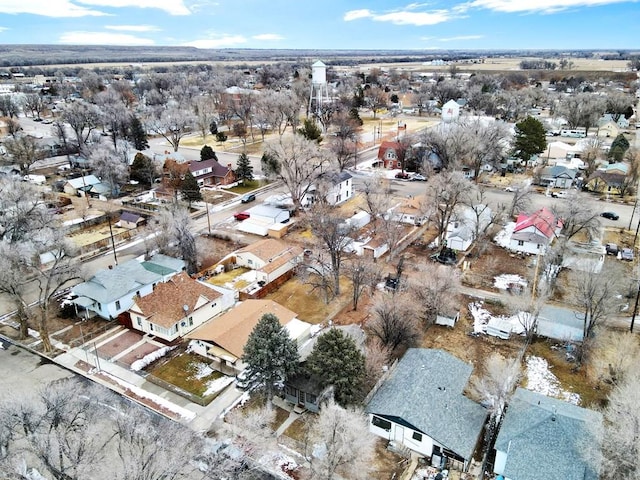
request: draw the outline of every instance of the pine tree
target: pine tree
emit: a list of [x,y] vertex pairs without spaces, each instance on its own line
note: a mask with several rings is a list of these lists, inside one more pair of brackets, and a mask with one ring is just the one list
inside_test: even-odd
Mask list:
[[138,117],[133,116],[130,123],[129,128],[129,138],[134,145],[136,150],[145,150],[149,148],[147,137],[144,127]]
[[321,134],[321,129],[317,126],[316,122],[312,119],[306,118],[303,123],[303,126],[296,131],[307,139],[320,143],[323,138]]
[[365,357],[358,349],[353,339],[338,329],[334,328],[319,337],[311,353],[307,359],[306,366],[307,371],[320,379],[321,388],[333,386],[335,399],[341,406],[352,405],[361,400],[362,386],[365,374]]
[[218,161],[217,155],[211,147],[207,145],[204,145],[201,150],[200,155],[200,160],[203,161],[211,159]]
[[236,167],[235,174],[238,180],[243,181],[243,185],[245,181],[253,181],[253,167],[245,152],[239,155]]
[[278,318],[272,314],[268,313],[263,315],[251,333],[245,345],[242,360],[248,365],[245,371],[245,386],[250,389],[259,388],[263,390],[269,400],[286,378],[298,371],[299,357],[296,342],[290,338],[286,329],[280,325]]
[[543,125],[540,121],[530,116],[515,125],[514,155],[522,160],[526,165],[532,156],[542,153],[547,148],[546,133]]
[[181,194],[183,200],[188,201],[189,205],[195,201],[201,201],[202,197],[199,186],[196,179],[191,172],[187,171],[181,186]]

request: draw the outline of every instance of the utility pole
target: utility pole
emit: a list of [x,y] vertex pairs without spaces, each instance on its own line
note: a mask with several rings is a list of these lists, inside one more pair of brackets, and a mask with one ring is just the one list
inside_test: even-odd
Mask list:
[[208,235],[211,236],[211,225],[209,213],[209,208],[208,203],[205,199],[205,206],[207,215],[208,231]]
[[112,224],[111,220],[112,212],[108,211],[107,214],[109,224],[109,228],[112,246],[112,248],[114,259],[115,265],[118,265],[118,261],[115,247],[115,243],[112,228]]

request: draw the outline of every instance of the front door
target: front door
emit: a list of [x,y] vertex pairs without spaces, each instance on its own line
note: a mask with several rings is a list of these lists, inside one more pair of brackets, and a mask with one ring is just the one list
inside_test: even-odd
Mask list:
[[301,390],[299,388],[298,393],[298,402],[300,405],[304,405],[305,403],[305,393]]
[[396,424],[394,426],[394,436],[393,440],[394,440],[399,443],[403,443],[404,437],[404,427]]

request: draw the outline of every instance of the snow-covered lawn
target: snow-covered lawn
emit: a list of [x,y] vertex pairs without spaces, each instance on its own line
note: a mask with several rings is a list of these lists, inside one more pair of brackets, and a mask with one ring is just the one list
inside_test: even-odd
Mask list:
[[519,275],[515,274],[504,274],[494,277],[494,287],[503,290],[507,290],[510,286],[515,285],[526,287],[528,283],[526,280]]
[[516,225],[514,221],[506,224],[504,228],[494,237],[494,241],[498,246],[509,249],[510,240]]
[[514,334],[522,334],[524,331],[523,325],[527,325],[526,318],[522,315],[529,315],[525,312],[519,312],[511,316],[495,316],[484,307],[482,302],[475,302],[467,305],[474,321],[474,333],[479,334],[485,334],[489,325],[499,325],[501,330],[507,329]]
[[129,368],[133,371],[139,371],[143,369],[156,360],[164,356],[176,347],[163,347],[148,354],[141,359],[133,362]]
[[558,398],[576,405],[580,405],[581,399],[579,394],[573,393],[562,389],[559,381],[555,375],[550,371],[548,362],[543,358],[535,356],[529,356],[526,360],[526,389],[551,397]]

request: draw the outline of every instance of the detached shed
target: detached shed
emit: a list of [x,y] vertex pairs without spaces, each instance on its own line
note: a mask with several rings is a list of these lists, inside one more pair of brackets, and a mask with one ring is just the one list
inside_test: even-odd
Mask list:
[[120,217],[119,223],[122,228],[134,229],[145,224],[146,220],[143,216],[132,212],[124,211]]

